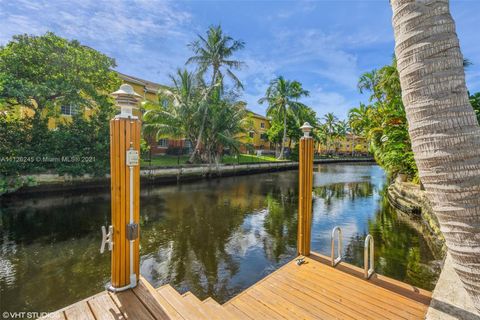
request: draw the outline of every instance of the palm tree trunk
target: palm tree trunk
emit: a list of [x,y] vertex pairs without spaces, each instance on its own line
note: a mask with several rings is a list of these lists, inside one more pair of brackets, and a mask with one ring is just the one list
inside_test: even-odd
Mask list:
[[[203,134],[208,113],[208,104],[207,104],[203,107],[205,108],[203,114],[201,126],[199,132],[197,139],[197,144],[196,142],[195,148],[191,155],[189,159],[189,163],[194,163],[195,159],[200,152],[200,149],[202,141]],[[214,69],[213,72],[211,82],[211,89],[214,86],[218,69]]]
[[286,109],[284,113],[283,126],[284,124],[283,132],[283,136],[281,144],[281,150],[279,155],[277,159],[281,159],[283,158],[284,150],[284,146],[286,139],[286,134],[287,130],[286,123]]
[[457,273],[476,307],[480,312],[480,128],[468,98],[462,57],[453,19],[450,13],[448,0],[391,0],[396,47],[395,49],[402,90],[402,96],[406,111],[412,145],[421,180],[437,216]]

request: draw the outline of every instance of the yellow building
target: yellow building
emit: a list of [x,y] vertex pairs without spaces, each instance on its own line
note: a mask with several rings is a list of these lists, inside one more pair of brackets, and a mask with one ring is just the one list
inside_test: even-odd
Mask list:
[[[270,122],[268,118],[262,115],[247,110],[249,115],[249,125],[246,136],[242,137],[240,141],[245,144],[250,146],[251,148],[244,146],[240,149],[243,153],[252,150],[270,151],[272,147],[269,141],[266,133],[270,126]],[[167,106],[169,101],[160,97],[158,93],[161,88],[165,88],[164,85],[125,74],[117,72],[118,76],[122,81],[122,83],[131,85],[135,92],[143,97],[144,101],[148,101]],[[170,151],[176,153],[179,148],[184,152],[192,148],[190,141],[183,139],[175,139],[163,138],[158,140],[151,137],[145,137],[150,147],[152,155],[159,155],[168,153]],[[75,106],[65,105],[61,105],[55,111],[55,115],[50,116],[48,120],[48,125],[49,129],[54,129],[61,123],[69,123],[78,110]],[[34,112],[31,108],[25,107],[19,107],[23,116],[33,116]],[[84,114],[87,118],[95,111],[91,108],[84,108]],[[143,110],[139,108],[133,111],[134,115],[142,117]]]
[[348,133],[345,137],[341,138],[336,138],[331,141],[329,140],[326,144],[318,143],[316,148],[317,154],[326,154],[349,155],[368,155],[368,141],[363,137],[355,135]]
[[[268,139],[267,132],[270,127],[270,120],[266,117],[262,115],[253,112],[247,109],[249,119],[248,123],[247,134],[245,137],[240,138],[240,140],[243,144],[250,145],[251,149],[265,151],[271,151],[271,145]],[[249,151],[247,146],[243,146],[240,151],[244,152]]]

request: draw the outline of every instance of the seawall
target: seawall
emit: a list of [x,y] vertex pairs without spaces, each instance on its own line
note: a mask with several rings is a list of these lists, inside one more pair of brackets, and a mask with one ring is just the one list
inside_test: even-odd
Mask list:
[[387,189],[387,196],[389,201],[393,207],[402,212],[407,214],[418,222],[416,224],[424,236],[428,238],[431,249],[438,258],[443,258],[446,253],[446,249],[444,237],[440,230],[439,224],[424,190],[421,190],[420,186],[410,182],[404,182],[397,178]]
[[[187,165],[172,167],[142,167],[140,171],[141,185],[152,184],[167,184],[205,179],[270,172],[288,170],[293,170],[298,168],[298,162],[288,161],[282,162],[269,162],[261,163],[206,165]],[[43,173],[22,176],[35,181],[35,185],[21,188],[11,194],[19,194],[38,193],[79,190],[94,189],[108,189],[110,184],[110,179],[109,175],[102,177],[96,177],[89,175],[78,176],[60,175],[53,173]],[[370,158],[349,158],[345,159],[320,159],[314,160],[314,164],[327,163],[371,163],[375,161]]]

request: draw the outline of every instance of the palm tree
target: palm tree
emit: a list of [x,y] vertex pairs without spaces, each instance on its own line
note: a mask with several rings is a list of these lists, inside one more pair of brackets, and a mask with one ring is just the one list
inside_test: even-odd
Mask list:
[[441,227],[454,267],[466,290],[470,295],[475,306],[480,312],[480,128],[469,100],[465,80],[464,63],[455,29],[455,24],[449,10],[449,1],[415,1],[391,0],[396,48],[395,48],[404,104],[408,120],[412,146],[420,177]]
[[[232,69],[240,69],[244,62],[232,60],[233,54],[244,48],[244,41],[235,40],[229,36],[224,34],[220,25],[218,26],[212,26],[208,29],[206,39],[198,34],[198,39],[189,45],[195,55],[189,58],[186,63],[188,64],[195,63],[198,65],[198,73],[200,77],[203,77],[207,71],[211,72],[210,88],[215,87],[223,92],[223,81],[225,74],[232,79],[237,88],[243,88],[242,83],[233,72]],[[205,123],[207,119],[209,108],[205,103],[199,132],[195,149],[191,156],[190,160],[192,162],[199,152],[202,140],[202,136],[205,129]]]
[[266,101],[268,103],[267,114],[269,116],[275,117],[283,119],[283,136],[281,146],[281,150],[278,159],[282,159],[284,154],[284,150],[287,134],[287,114],[289,113],[295,115],[299,109],[307,106],[297,101],[298,99],[309,95],[308,91],[304,90],[300,82],[287,80],[281,76],[271,81],[264,98],[259,99],[259,103],[262,104]]
[[323,118],[326,132],[327,136],[327,153],[331,151],[330,150],[335,135],[336,127],[338,120],[338,118],[332,113],[327,113]]
[[348,116],[349,125],[355,134],[360,134],[366,136],[371,123],[368,113],[369,107],[362,103],[357,107],[350,109]]
[[347,134],[350,130],[349,125],[348,127],[348,122],[344,120],[339,120],[341,121],[338,121],[335,127],[335,138],[338,139],[345,140],[347,136]]
[[215,100],[211,102],[210,108],[211,108],[206,124],[204,141],[206,150],[205,155],[208,163],[219,163],[223,150],[228,149],[238,154],[240,143],[239,138],[245,135],[247,126],[246,123],[250,119],[246,116],[245,103],[236,101],[230,98],[221,98],[217,93]]
[[378,78],[378,74],[377,70],[372,70],[371,72],[367,72],[361,75],[359,81],[357,85],[357,87],[360,93],[362,93],[365,91],[374,91],[374,90],[377,85],[379,80]]
[[170,75],[173,86],[160,89],[159,94],[172,102],[166,107],[162,105],[149,102],[144,104],[146,111],[144,115],[144,132],[146,136],[154,136],[158,139],[162,136],[172,136],[178,138],[185,137],[195,144],[199,128],[199,111],[202,110],[202,105],[206,103],[208,90],[198,85],[195,75],[185,70],[178,69],[175,75]]

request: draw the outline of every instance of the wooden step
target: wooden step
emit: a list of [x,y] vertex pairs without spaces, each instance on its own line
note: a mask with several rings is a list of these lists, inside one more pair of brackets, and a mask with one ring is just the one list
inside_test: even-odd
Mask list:
[[220,320],[222,319],[216,315],[216,313],[207,306],[204,305],[195,295],[190,292],[188,292],[181,296],[193,306],[195,306],[200,313],[205,317],[209,319],[213,319]]
[[198,307],[187,300],[181,295],[172,287],[168,284],[157,289],[157,291],[177,312],[185,319],[209,319],[209,317],[206,317],[203,313],[198,310]]
[[220,315],[222,319],[244,319],[246,317],[244,316],[240,318],[238,316],[238,315],[229,311],[212,298],[210,297],[209,297],[202,302],[202,304],[211,309],[215,314]]

